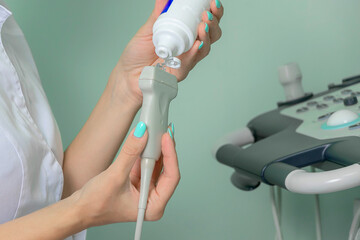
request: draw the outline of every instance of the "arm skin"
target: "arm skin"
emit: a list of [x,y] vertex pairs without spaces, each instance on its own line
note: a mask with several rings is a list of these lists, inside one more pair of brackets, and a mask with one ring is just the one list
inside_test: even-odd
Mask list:
[[0,225],[0,239],[23,240],[60,240],[79,232],[86,228],[81,218],[78,209],[73,207],[74,203],[74,197],[70,197],[66,199],[21,218],[16,219],[7,223]]
[[[82,129],[75,139],[65,151],[63,168],[64,172],[64,184],[63,199],[82,187],[90,179],[103,171],[110,165],[120,146],[135,115],[141,106],[142,102],[142,94],[138,86],[138,80],[142,70],[146,66],[150,66],[163,61],[156,55],[152,40],[152,27],[168,0],[156,0],[155,8],[148,20],[141,28],[129,43],[122,54],[118,63],[111,74],[108,84],[104,92],[94,110]],[[209,54],[211,44],[217,41],[221,36],[221,30],[219,23],[224,11],[223,6],[217,7],[215,1],[211,2],[210,10],[213,16],[212,20],[208,20],[208,15],[205,11],[202,16],[202,23],[199,24],[198,33],[198,38],[191,49],[179,57],[182,62],[182,67],[179,69],[173,69],[167,68],[169,72],[177,77],[178,81],[183,81],[196,64]],[[205,22],[209,27],[209,32],[205,32]],[[202,40],[203,48],[199,49]]]
[[[110,167],[86,183],[81,189],[70,196],[50,206],[4,224],[0,225],[0,239],[19,240],[60,240],[90,227],[120,222],[127,222],[136,220],[139,195],[139,187],[140,183],[139,170],[136,166],[140,159],[140,156],[147,142],[147,132],[140,138],[134,136],[134,129],[128,137],[122,148],[118,157]],[[162,157],[157,163],[155,174],[153,176],[153,181],[150,186],[149,201],[145,216],[145,220],[152,221],[159,220],[162,216],[166,206],[180,180],[180,176],[175,148],[175,143],[167,132],[162,138]],[[158,167],[163,165],[163,171]]]
[[[63,169],[65,178],[63,195],[63,199],[57,203],[17,219],[0,225],[0,239],[23,240],[60,240],[90,227],[120,222],[136,221],[140,181],[140,156],[147,142],[147,131],[142,138],[135,138],[132,130],[113,164],[112,161],[124,139],[130,125],[141,105],[142,99],[141,91],[138,87],[138,79],[143,67],[153,65],[160,61],[155,54],[152,42],[152,26],[168,0],[156,0],[155,9],[147,22],[139,31],[127,46],[112,73],[103,94],[83,128],[65,152]],[[179,168],[175,148],[175,144],[168,133],[163,135],[162,142],[162,157],[156,164],[150,188],[148,204],[145,215],[145,220],[150,221],[159,220],[162,216],[166,206],[180,180]],[[221,35],[219,22],[223,14],[223,7],[216,7],[214,0],[211,4],[211,11],[214,16],[214,20],[207,19],[207,13],[203,13],[203,23],[199,24],[198,37],[192,49],[178,58],[182,59],[182,68],[178,70],[169,70],[180,81],[184,79],[192,68],[209,53],[211,44],[219,39]],[[205,32],[205,21],[210,29],[209,33]],[[199,49],[200,42],[204,42],[203,47]]]
[[[132,99],[124,93],[118,93],[118,91],[116,96],[114,90],[116,88],[112,77],[117,74],[115,69],[104,92],[89,118],[79,133],[74,140],[69,146],[65,152],[63,169],[64,173],[64,188],[62,198],[66,198],[79,189],[88,181],[93,177],[97,175],[109,167],[120,147],[137,112],[140,108],[140,104]],[[119,86],[118,89],[126,89],[126,87]],[[125,84],[123,80],[120,84]]]

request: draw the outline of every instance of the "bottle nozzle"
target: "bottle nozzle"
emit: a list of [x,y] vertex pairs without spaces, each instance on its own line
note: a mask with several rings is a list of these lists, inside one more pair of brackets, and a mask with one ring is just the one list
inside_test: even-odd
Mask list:
[[160,46],[155,49],[156,54],[165,61],[164,64],[165,65],[168,67],[172,68],[177,69],[181,67],[181,60],[177,58],[172,56],[172,52],[168,48],[163,46]]
[[175,69],[177,69],[181,67],[181,60],[175,57],[168,57],[170,58],[166,58],[165,61],[165,65],[168,67]]
[[166,59],[173,56],[172,55],[171,49],[170,51],[167,47],[161,46],[160,46],[156,48],[155,51],[158,56],[163,59]]

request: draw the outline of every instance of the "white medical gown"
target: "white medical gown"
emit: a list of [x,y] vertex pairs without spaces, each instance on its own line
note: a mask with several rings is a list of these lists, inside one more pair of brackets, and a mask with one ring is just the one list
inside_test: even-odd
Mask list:
[[[29,48],[22,32],[4,3],[0,0],[0,31],[1,35],[0,42],[0,224],[13,220],[55,203],[61,199],[63,184],[63,174],[62,170],[63,158],[63,148],[59,131],[40,81],[39,75]],[[81,240],[86,238],[86,231],[67,239]]]

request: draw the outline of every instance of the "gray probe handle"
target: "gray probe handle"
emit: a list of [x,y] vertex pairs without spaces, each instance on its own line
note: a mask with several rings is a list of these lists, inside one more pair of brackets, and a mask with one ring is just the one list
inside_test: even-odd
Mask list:
[[147,145],[142,154],[142,158],[158,160],[161,154],[161,141],[162,135],[166,132],[168,125],[168,113],[170,102],[177,96],[178,88],[178,83],[175,76],[157,67],[149,66],[151,67],[145,67],[142,72],[139,79],[139,86],[143,94],[143,101],[140,119],[142,121],[146,124],[148,131],[148,138]]
[[148,132],[148,137],[147,144],[142,154],[141,167],[141,176],[140,193],[138,211],[138,215],[135,233],[135,239],[138,240],[141,238],[141,231],[148,199],[149,187],[156,160],[158,160],[161,154],[161,140],[162,136],[166,131],[168,124],[168,111],[171,100],[176,97],[178,90],[178,85],[176,77],[166,72],[159,67],[145,67],[142,72],[139,79],[139,86],[143,94],[143,103],[140,118],[140,120],[146,124]]

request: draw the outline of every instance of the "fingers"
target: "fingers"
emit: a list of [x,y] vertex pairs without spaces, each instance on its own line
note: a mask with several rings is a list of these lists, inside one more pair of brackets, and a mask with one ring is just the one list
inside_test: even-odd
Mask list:
[[132,130],[122,148],[116,160],[112,166],[116,171],[119,175],[119,177],[127,178],[129,175],[133,167],[135,162],[139,159],[141,154],[146,146],[148,134],[146,130],[146,126],[144,122],[139,122],[136,128]]
[[178,57],[182,62],[182,71],[179,71],[175,74],[180,81],[186,78],[188,73],[192,70],[197,63],[209,54],[211,46],[211,44],[219,40],[222,34],[222,31],[219,25],[219,21],[220,21],[222,17],[224,12],[224,8],[219,0],[215,0],[211,2],[210,11],[203,12],[202,17],[202,23],[199,24],[198,31],[198,38],[195,42],[191,49],[187,52]]
[[154,13],[156,18],[161,14],[164,9],[168,4],[171,1],[167,0],[156,0],[155,3]]
[[202,15],[202,21],[208,24],[209,30],[210,43],[213,43],[220,39],[221,35],[222,35],[222,31],[219,25],[218,19],[209,11],[204,11]]
[[168,131],[168,134],[164,134],[162,138],[162,148],[163,160],[164,168],[162,173],[159,178],[158,183],[156,187],[156,192],[159,196],[161,201],[165,204],[167,203],[174,192],[176,187],[178,184],[180,179],[180,175],[177,156],[176,153],[174,141],[172,139]]
[[156,0],[154,9],[151,14],[147,21],[140,29],[137,34],[151,35],[152,33],[152,29],[153,25],[161,13],[168,2],[168,0]]
[[141,158],[139,158],[134,164],[132,169],[130,173],[130,178],[131,182],[135,187],[136,189],[140,189],[141,170]]
[[[156,163],[153,174],[152,179],[152,183],[154,187],[157,183],[159,177],[162,172],[163,168],[163,156],[161,156],[161,157]],[[169,134],[171,138],[172,138],[174,142],[174,146],[175,146],[174,135],[174,124],[172,123],[170,123],[167,129],[167,134]]]
[[[135,186],[136,189],[140,190],[141,172],[141,159],[138,159],[135,163],[131,171],[130,176],[130,180],[133,186]],[[162,155],[158,161],[157,160],[153,171],[153,173],[150,185],[150,190],[154,188],[161,173],[163,168],[163,164]]]
[[220,1],[221,0],[213,0],[210,5],[210,9],[211,13],[214,15],[214,19],[215,17],[220,24],[220,21],[224,13],[224,8]]
[[181,60],[182,64],[181,70],[178,75],[177,78],[181,80],[186,78],[188,73],[192,70],[197,63],[209,54],[211,46],[209,34],[210,31],[208,23],[203,22],[199,24],[198,31],[198,41],[197,39],[191,49],[187,52],[178,57]]
[[[130,173],[130,179],[132,184],[133,184],[138,190],[140,186],[141,172],[141,158],[137,159]],[[158,181],[158,179],[163,169],[163,157],[162,155],[158,161],[157,160],[153,172],[153,173],[151,181],[150,189],[154,188]],[[169,134],[172,139],[173,139],[174,135],[174,124],[170,123],[168,127],[167,133],[164,134]]]
[[174,137],[175,135],[175,128],[173,123],[170,123],[168,126],[168,130],[167,128],[168,133],[174,142],[175,146],[176,145]]
[[220,1],[221,0],[215,0],[211,2],[210,7],[210,11],[207,11],[203,13],[202,17],[202,21],[207,23],[209,25],[210,31],[210,35],[211,43],[213,43],[220,39],[221,35],[222,35],[222,31],[219,25],[219,23],[223,15],[224,11],[224,9]]
[[155,187],[155,186],[157,183],[159,177],[163,169],[163,158],[162,155],[158,161],[156,161],[156,165],[155,165],[151,181],[152,186],[150,187]]
[[209,53],[211,48],[210,33],[210,29],[209,25],[205,22],[199,24],[198,31],[198,37],[200,42],[199,47],[198,46],[199,51],[197,55],[197,61],[199,61],[206,57]]

